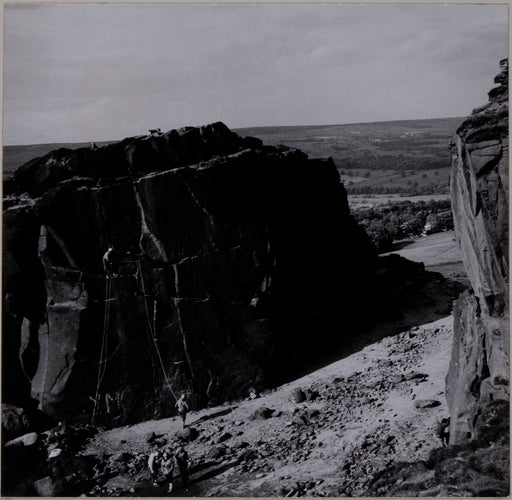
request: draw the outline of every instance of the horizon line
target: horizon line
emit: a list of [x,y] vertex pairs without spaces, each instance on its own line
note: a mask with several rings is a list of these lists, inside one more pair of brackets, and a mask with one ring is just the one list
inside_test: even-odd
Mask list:
[[[435,120],[465,119],[468,115],[463,116],[457,116],[434,118],[397,119],[389,120],[379,120],[368,122],[329,123],[321,124],[280,125],[260,125],[241,127],[228,127],[231,131],[253,129],[276,128],[320,127],[337,126],[344,126],[370,124],[402,122],[407,122]],[[2,144],[2,147],[15,147],[40,146],[58,144],[85,144],[93,142],[106,143],[111,143],[120,142],[125,139],[139,136],[143,137],[147,134],[143,133],[124,137],[119,139],[106,140],[87,140],[67,141],[36,143],[32,143]],[[181,128],[188,127],[191,125],[182,125],[184,126],[169,129],[168,131],[174,130],[178,130]],[[208,125],[217,122],[211,122],[204,125]],[[198,128],[203,125],[199,125],[194,127]]]

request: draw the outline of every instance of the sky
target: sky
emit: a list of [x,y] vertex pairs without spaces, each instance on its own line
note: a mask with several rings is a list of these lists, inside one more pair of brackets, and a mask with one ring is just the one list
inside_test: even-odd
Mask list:
[[4,145],[113,140],[144,133],[150,128],[170,129],[222,121],[231,128],[258,126],[333,124],[467,116],[473,109],[485,103],[495,75],[499,72],[499,60],[508,56],[508,5],[359,4],[331,5],[266,4],[101,4],[68,4],[4,5],[3,138]]

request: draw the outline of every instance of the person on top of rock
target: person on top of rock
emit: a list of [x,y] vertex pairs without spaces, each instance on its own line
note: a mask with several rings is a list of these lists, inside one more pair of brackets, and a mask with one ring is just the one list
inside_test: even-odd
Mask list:
[[165,481],[169,483],[167,493],[171,493],[173,488],[173,484],[172,482],[173,478],[173,474],[175,463],[175,458],[172,453],[170,447],[165,447],[163,451],[160,466],[162,474],[164,475]]
[[449,443],[449,432],[450,418],[444,418],[437,424],[436,429],[436,435],[441,441],[444,447],[445,446]]
[[187,404],[185,392],[183,392],[180,397],[177,401],[175,405],[181,418],[182,418],[183,428],[185,428],[185,422],[187,413],[189,409],[188,402]]
[[155,448],[150,454],[148,458],[148,467],[150,471],[154,487],[158,485],[158,475],[160,470],[161,462],[161,454],[159,449]]

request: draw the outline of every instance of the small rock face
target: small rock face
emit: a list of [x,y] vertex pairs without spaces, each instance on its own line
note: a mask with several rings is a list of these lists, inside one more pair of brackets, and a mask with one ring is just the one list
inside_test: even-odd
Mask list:
[[440,401],[436,400],[424,399],[426,400],[418,400],[414,402],[414,407],[420,409],[433,408],[441,405]]
[[195,440],[199,435],[199,433],[197,429],[193,427],[187,427],[177,433],[176,434],[176,438],[177,437],[185,442],[189,442]]
[[218,437],[216,441],[217,443],[221,443],[226,441],[232,438],[232,434],[228,433],[230,432],[226,432],[224,433],[223,433]]
[[28,430],[30,425],[27,417],[23,409],[12,405],[6,404],[2,404],[2,425],[3,431],[12,434],[19,434],[24,432]]
[[34,482],[34,488],[38,495],[44,497],[53,497],[57,496],[62,495],[65,489],[65,484],[63,480],[58,479],[54,479],[48,476]]
[[209,458],[216,459],[221,458],[225,455],[226,451],[225,447],[221,446],[215,446],[210,450],[208,454]]
[[266,407],[259,407],[250,417],[251,420],[265,420],[272,417],[274,410],[270,409]]
[[476,412],[475,429],[475,439],[485,442],[487,444],[498,441],[507,442],[510,430],[509,421],[509,403],[505,400],[495,400],[490,402],[480,405]]
[[302,389],[298,388],[293,391],[293,398],[296,403],[300,403],[305,401],[306,399],[306,395]]
[[38,438],[38,434],[34,432],[32,432],[19,437],[6,443],[5,446],[8,447],[24,446],[27,447],[32,446],[37,442]]

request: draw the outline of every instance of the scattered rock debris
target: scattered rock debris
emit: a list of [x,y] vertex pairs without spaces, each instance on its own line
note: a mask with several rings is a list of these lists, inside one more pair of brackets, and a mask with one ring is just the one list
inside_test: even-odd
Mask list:
[[[59,428],[39,436],[34,446],[9,446],[9,463],[16,464],[15,453],[25,452],[37,457],[39,464],[23,488],[13,483],[8,493],[101,496],[168,496],[165,484],[153,485],[147,466],[149,452],[180,441],[188,451],[190,480],[184,485],[176,468],[173,496],[362,496],[373,477],[381,477],[371,491],[378,492],[386,488],[385,471],[395,467],[404,473],[415,471],[415,484],[432,484],[435,471],[421,464],[410,469],[399,464],[425,463],[443,443],[434,435],[436,424],[448,413],[443,399],[438,396],[444,392],[444,377],[448,364],[451,339],[450,317],[414,330],[412,339],[409,331],[385,338],[346,358],[253,400],[248,399],[229,406],[230,412],[209,409],[190,413],[190,425],[183,429],[179,418],[162,419],[105,431],[88,426]],[[49,448],[62,448],[61,466],[52,465],[48,455]],[[409,348],[398,349],[405,339]]]

